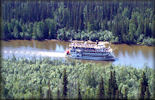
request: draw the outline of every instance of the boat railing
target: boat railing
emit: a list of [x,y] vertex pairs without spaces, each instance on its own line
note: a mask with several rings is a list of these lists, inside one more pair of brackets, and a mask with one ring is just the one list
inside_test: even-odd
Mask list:
[[82,43],[72,43],[68,45],[70,46],[68,47],[72,47],[70,48],[74,47],[87,48],[92,48],[101,49],[106,47],[103,45],[92,44]]

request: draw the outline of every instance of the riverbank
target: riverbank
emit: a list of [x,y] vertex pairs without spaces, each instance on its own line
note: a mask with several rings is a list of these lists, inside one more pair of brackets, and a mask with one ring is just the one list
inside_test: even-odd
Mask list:
[[[123,43],[117,42],[105,41],[95,40],[97,41],[85,40],[67,40],[53,39],[43,39],[41,40],[36,40],[39,41],[48,41],[46,40],[54,41],[58,41],[67,42],[76,41],[80,41],[85,42],[86,41],[95,42],[99,41],[97,42],[106,42],[110,44],[117,44],[115,45],[124,44],[130,45],[133,46],[131,45],[144,46],[150,46],[154,47],[155,45],[155,40],[154,38],[153,43],[149,44],[141,43],[135,43],[137,44],[133,43],[135,44],[129,43]],[[1,39],[0,41],[9,41],[7,42],[14,40],[27,40],[32,41],[37,39],[11,39],[7,40],[5,39]]]
[[82,98],[88,99],[89,98],[97,98],[98,84],[99,86],[100,78],[102,77],[104,81],[104,87],[105,97],[108,98],[108,86],[109,82],[110,74],[111,71],[115,71],[116,83],[118,85],[118,89],[121,94],[125,96],[125,89],[127,89],[127,98],[130,99],[135,99],[139,98],[140,84],[142,77],[142,73],[145,72],[148,83],[150,94],[150,98],[153,98],[153,93],[154,89],[153,80],[154,72],[152,68],[145,67],[141,69],[132,67],[130,66],[122,66],[106,65],[104,66],[98,65],[91,63],[87,63],[83,64],[78,61],[64,62],[60,60],[51,60],[47,58],[41,59],[43,60],[35,59],[31,60],[23,59],[17,60],[15,57],[11,59],[2,59],[1,57],[1,68],[2,74],[1,72],[2,78],[1,84],[2,86],[2,91],[1,98],[10,98],[19,99],[24,98],[28,99],[31,98],[47,98],[47,92],[49,88],[50,87],[52,98],[57,98],[57,91],[59,90],[60,94],[60,98],[62,98],[62,90],[63,70],[66,69],[67,78],[68,82],[67,86],[68,90],[67,94],[67,98],[78,98],[77,93],[78,83],[79,81],[79,85]]

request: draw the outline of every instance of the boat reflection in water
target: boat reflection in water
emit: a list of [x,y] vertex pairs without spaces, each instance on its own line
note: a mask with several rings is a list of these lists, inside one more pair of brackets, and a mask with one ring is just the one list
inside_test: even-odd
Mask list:
[[79,59],[94,60],[100,60],[111,61],[115,60],[115,57],[113,53],[112,54],[112,49],[110,47],[108,48],[105,47],[105,44],[108,42],[94,42],[86,41],[88,42],[78,41],[74,41],[70,43],[69,46],[69,50],[66,51],[67,56],[71,58]]

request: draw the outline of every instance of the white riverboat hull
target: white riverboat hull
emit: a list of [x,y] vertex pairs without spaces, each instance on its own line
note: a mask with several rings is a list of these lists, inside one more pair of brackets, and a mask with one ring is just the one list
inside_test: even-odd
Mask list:
[[105,61],[114,61],[116,59],[113,57],[105,57],[107,56],[103,57],[97,57],[83,56],[76,56],[68,55],[68,57],[75,59],[79,59],[88,60],[92,60]]

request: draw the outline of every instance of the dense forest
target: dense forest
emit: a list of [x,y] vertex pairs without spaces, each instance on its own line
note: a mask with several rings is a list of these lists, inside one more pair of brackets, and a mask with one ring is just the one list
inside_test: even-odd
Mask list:
[[82,63],[78,61],[72,60],[74,61],[53,60],[49,58],[36,59],[35,57],[31,60],[23,58],[18,59],[15,57],[12,58],[6,59],[1,58],[2,62],[1,73],[2,77],[1,82],[1,99],[36,99],[43,98],[49,99],[55,98],[60,99],[65,98],[74,99],[72,98],[84,99],[88,99],[92,98],[97,99],[97,98],[102,99],[100,98],[119,99],[117,98],[124,99],[151,99],[155,98],[154,89],[155,91],[154,81],[153,76],[154,78],[154,69],[146,67],[140,69],[129,66],[115,66],[110,64],[104,66],[99,64],[87,63]]
[[115,43],[140,44],[151,45],[155,44],[154,35],[154,24],[155,20],[154,9],[154,4],[153,0],[151,1],[135,1],[131,2],[125,1],[126,2],[108,1],[68,1],[64,2],[48,1],[28,1],[23,2],[13,1],[15,2],[9,1],[2,1],[2,39],[6,40],[15,39],[33,39],[42,40],[47,39],[72,40],[76,39],[77,40],[90,40],[94,41],[98,40],[103,41],[109,41]]

